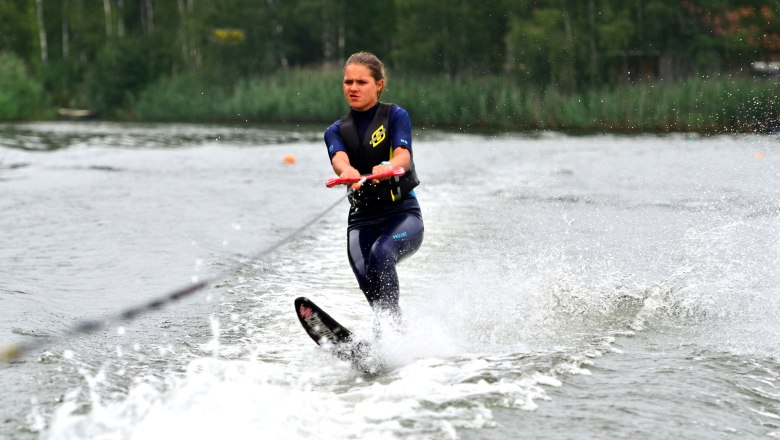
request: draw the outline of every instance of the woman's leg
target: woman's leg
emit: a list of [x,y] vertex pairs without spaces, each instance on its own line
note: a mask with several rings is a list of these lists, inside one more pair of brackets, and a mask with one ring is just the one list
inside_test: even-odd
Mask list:
[[422,244],[424,228],[421,218],[412,214],[404,214],[391,217],[385,225],[352,229],[348,235],[348,251],[351,266],[360,286],[372,308],[376,311],[388,311],[400,315],[399,303],[399,284],[396,268],[396,264],[417,251]]

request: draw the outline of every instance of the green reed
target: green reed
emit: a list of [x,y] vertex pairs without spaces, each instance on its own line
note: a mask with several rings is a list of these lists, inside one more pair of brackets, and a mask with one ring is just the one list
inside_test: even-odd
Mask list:
[[[588,90],[577,93],[564,93],[554,88],[544,90],[526,85],[514,78],[503,76],[444,77],[408,74],[390,77],[383,100],[400,104],[411,113],[414,125],[463,130],[493,129],[518,131],[531,130],[554,130],[578,132],[656,132],[689,131],[709,133],[763,130],[766,123],[780,116],[776,98],[780,93],[778,81],[728,78],[695,78],[682,82],[649,81]],[[340,71],[332,69],[298,69],[245,80],[231,87],[215,86],[191,76],[161,81],[143,92],[135,102],[133,113],[142,120],[169,121],[313,122],[318,124],[331,122],[347,111],[340,88]]]

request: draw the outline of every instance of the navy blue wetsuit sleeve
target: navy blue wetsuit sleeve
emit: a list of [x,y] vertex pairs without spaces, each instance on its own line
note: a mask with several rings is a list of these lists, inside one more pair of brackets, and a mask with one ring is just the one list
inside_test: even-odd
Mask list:
[[341,120],[337,120],[326,129],[324,133],[324,139],[326,146],[328,150],[329,157],[332,159],[336,152],[341,151],[347,151],[343,140],[339,132],[339,129],[341,124]]
[[389,121],[390,131],[392,135],[392,144],[393,148],[401,146],[406,148],[412,154],[411,121],[410,116],[406,110],[398,106],[393,106],[389,116]]

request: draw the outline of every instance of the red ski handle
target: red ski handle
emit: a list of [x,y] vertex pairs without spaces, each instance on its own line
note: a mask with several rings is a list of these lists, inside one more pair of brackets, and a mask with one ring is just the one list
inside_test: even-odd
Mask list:
[[381,179],[382,178],[396,176],[401,176],[405,174],[404,168],[399,167],[390,171],[369,175],[359,177],[349,178],[330,178],[325,180],[326,187],[331,188],[337,185],[342,184],[354,183],[363,180]]

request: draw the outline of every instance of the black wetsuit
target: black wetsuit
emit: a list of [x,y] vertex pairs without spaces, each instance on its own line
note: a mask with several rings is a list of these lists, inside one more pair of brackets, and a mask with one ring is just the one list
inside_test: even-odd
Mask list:
[[[353,198],[348,220],[347,240],[349,261],[360,287],[374,310],[379,311],[385,310],[399,315],[399,283],[396,268],[397,263],[416,252],[423,242],[424,228],[420,207],[413,188],[418,182],[412,165],[406,175],[397,181],[391,180],[382,182],[373,189],[370,182],[364,183],[363,191]],[[331,159],[337,151],[344,151],[348,154],[351,164],[363,174],[369,174],[372,167],[391,157],[393,148],[404,147],[411,153],[411,125],[407,112],[396,105],[379,104],[366,112],[351,111],[349,115],[332,124],[325,132],[325,140]],[[357,137],[344,130],[356,130]],[[377,132],[381,138],[378,142]]]

